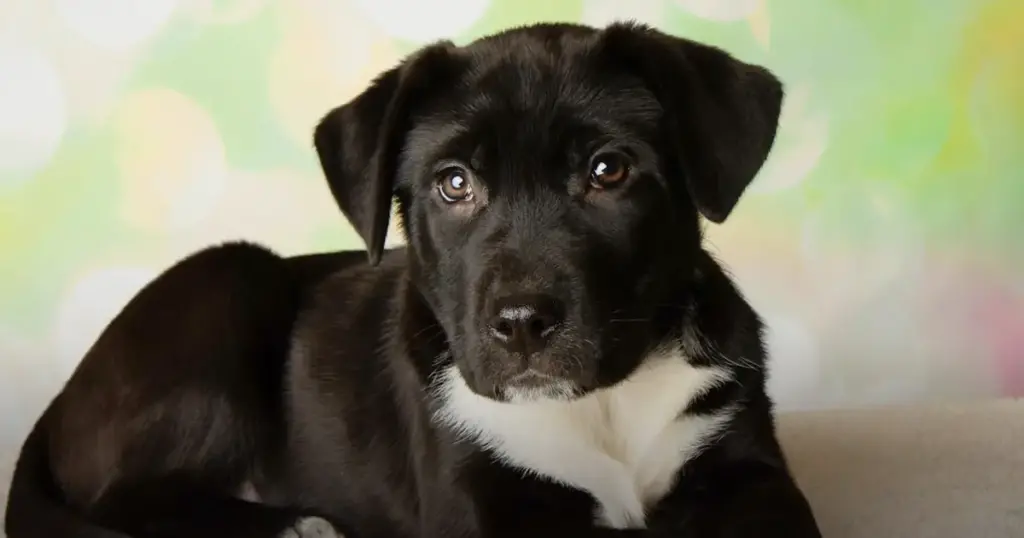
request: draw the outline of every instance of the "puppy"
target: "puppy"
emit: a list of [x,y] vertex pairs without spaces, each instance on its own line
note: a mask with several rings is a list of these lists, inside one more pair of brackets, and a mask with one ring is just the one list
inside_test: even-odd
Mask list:
[[[774,432],[772,404],[765,392],[765,357],[760,319],[702,245],[701,219],[724,222],[773,147],[783,90],[775,76],[716,49],[631,23],[599,29],[567,24],[541,24],[508,30],[461,47],[443,41],[426,47],[382,75],[354,100],[328,113],[314,131],[315,146],[332,194],[366,244],[368,254],[350,252],[282,258],[256,245],[241,243],[213,247],[180,261],[139,292],[103,333],[28,437],[15,472],[6,520],[9,538],[218,537],[593,537],[812,538],[820,535],[808,504],[791,477]],[[383,247],[394,200],[409,247],[390,251]]]

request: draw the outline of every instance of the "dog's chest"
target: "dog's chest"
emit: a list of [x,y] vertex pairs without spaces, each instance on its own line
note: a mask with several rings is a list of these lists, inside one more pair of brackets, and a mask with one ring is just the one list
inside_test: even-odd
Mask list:
[[441,418],[496,454],[510,465],[537,473],[555,481],[589,492],[597,502],[599,523],[616,528],[643,527],[645,511],[663,497],[673,485],[679,469],[700,450],[725,423],[727,415],[698,416],[680,414],[691,400],[725,377],[726,372],[716,369],[691,367],[681,356],[658,357],[619,385],[571,402],[545,401],[509,404],[483,398],[472,392],[453,369]]

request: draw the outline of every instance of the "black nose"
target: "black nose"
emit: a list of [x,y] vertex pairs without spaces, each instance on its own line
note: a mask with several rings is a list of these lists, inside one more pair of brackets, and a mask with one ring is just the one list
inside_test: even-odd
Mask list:
[[526,354],[534,353],[542,349],[551,335],[564,320],[564,305],[553,297],[542,295],[510,295],[495,301],[491,307],[489,329],[491,337],[509,350]]

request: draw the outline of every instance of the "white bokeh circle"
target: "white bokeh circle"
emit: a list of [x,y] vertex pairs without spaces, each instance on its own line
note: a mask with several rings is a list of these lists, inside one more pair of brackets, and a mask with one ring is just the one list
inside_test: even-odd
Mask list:
[[186,95],[167,88],[155,88],[132,93],[122,100],[115,116],[117,138],[116,157],[124,193],[121,207],[126,220],[139,227],[160,231],[179,230],[193,226],[206,217],[223,194],[227,171],[226,150],[218,128],[206,110]]
[[261,13],[270,4],[270,0],[233,0],[229,1],[219,0],[192,0],[184,6],[188,14],[200,24],[216,24],[221,25],[238,24],[250,20]]
[[698,17],[714,21],[727,22],[739,20],[751,16],[761,8],[764,0],[675,0],[678,5],[690,13]]
[[158,276],[158,272],[150,268],[134,266],[109,266],[90,271],[78,278],[60,301],[56,315],[53,336],[58,366],[68,373],[72,371],[108,324],[143,286]]
[[0,402],[4,402],[2,409],[15,409],[17,401],[25,396],[21,393],[27,383],[33,378],[41,374],[45,375],[36,361],[40,353],[29,339],[21,335],[12,327],[6,324],[0,324],[0,357],[5,358],[0,363]]
[[171,17],[178,6],[178,0],[54,0],[54,6],[57,14],[69,28],[94,45],[110,49],[121,50],[133,47],[154,36]]
[[828,147],[830,130],[828,116],[825,112],[812,109],[810,87],[806,85],[795,85],[784,99],[779,119],[778,136],[768,160],[748,189],[750,193],[771,193],[790,189],[799,186],[811,173],[818,164]]
[[430,1],[410,0],[352,0],[353,5],[357,7],[377,26],[391,37],[421,43],[456,37],[469,29],[485,14],[490,5],[490,0],[434,0]]
[[[0,417],[0,430],[6,434],[0,437],[0,453],[13,454],[40,414],[66,379],[66,372],[55,373],[50,361],[51,355],[45,348],[45,343],[42,339],[26,336],[12,325],[0,322],[0,397],[0,407],[4,412]],[[0,476],[10,476],[11,469],[4,469],[8,462],[13,466],[14,458],[0,458]]]
[[0,46],[0,128],[0,187],[18,184],[29,179],[49,162],[59,147],[67,126],[67,100],[59,74],[49,59],[37,50],[18,46]]
[[768,390],[773,399],[783,409],[810,408],[823,399],[825,395],[819,393],[822,374],[820,344],[812,329],[795,317],[771,313],[767,313],[764,317],[766,327],[765,336],[768,359]]

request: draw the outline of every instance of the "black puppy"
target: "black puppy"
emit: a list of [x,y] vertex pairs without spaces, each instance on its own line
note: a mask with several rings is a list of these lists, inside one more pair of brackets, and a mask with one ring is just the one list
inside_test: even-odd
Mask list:
[[[819,537],[819,530],[776,442],[759,318],[701,245],[700,214],[717,224],[725,220],[773,146],[782,95],[781,85],[767,70],[735,60],[723,51],[635,25],[619,24],[600,30],[563,23],[517,28],[461,47],[444,42],[425,48],[374,81],[362,95],[325,116],[314,139],[331,191],[368,246],[370,264],[357,252],[284,259],[251,244],[224,245],[192,255],[142,290],[108,327],[27,439],[13,481],[6,523],[10,538],[111,537],[362,537]],[[396,198],[408,249],[383,251],[392,200]]]

